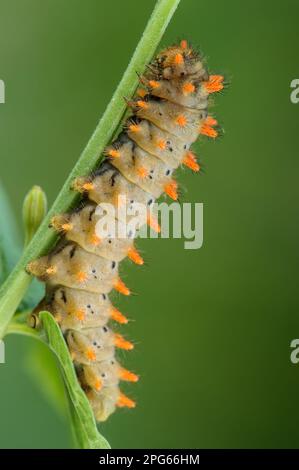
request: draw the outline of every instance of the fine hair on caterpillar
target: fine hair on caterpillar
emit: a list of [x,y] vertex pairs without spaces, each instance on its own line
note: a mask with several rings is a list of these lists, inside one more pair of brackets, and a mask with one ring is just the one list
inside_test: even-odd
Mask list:
[[[111,303],[109,295],[112,289],[128,297],[131,292],[118,274],[119,265],[126,256],[135,264],[142,265],[144,261],[135,244],[135,239],[140,236],[144,237],[148,227],[152,237],[169,233],[169,216],[171,212],[176,223],[174,227],[177,236],[182,224],[184,237],[191,234],[195,239],[186,248],[199,248],[202,243],[202,204],[195,204],[195,230],[191,230],[192,207],[188,204],[178,204],[180,191],[174,172],[183,165],[194,172],[200,172],[200,167],[195,154],[189,147],[200,137],[214,139],[219,135],[218,121],[208,112],[209,95],[224,89],[224,77],[220,75],[210,75],[197,52],[184,40],[179,44],[163,49],[140,77],[140,87],[133,98],[127,101],[132,113],[120,135],[104,150],[105,159],[91,175],[78,177],[72,183],[72,189],[80,193],[84,202],[71,212],[54,216],[50,227],[60,235],[58,244],[46,255],[28,264],[27,271],[46,283],[46,295],[34,312],[33,324],[38,324],[38,312],[45,309],[52,313],[62,331],[74,363],[78,379],[89,400],[98,421],[105,421],[117,407],[135,407],[135,402],[120,391],[120,381],[136,382],[139,378],[136,374],[124,368],[115,357],[118,349],[130,351],[135,345],[115,330],[115,324],[123,325],[128,322],[127,317]],[[163,195],[174,201],[171,205],[154,202]]]

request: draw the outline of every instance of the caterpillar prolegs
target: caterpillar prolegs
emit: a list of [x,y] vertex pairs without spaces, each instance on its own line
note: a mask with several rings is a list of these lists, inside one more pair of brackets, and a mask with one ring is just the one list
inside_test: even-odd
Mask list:
[[[151,210],[154,201],[164,193],[174,200],[178,199],[177,181],[173,178],[173,171],[182,164],[197,172],[201,169],[190,147],[200,134],[213,138],[218,136],[217,122],[207,111],[209,95],[224,88],[224,78],[220,75],[209,75],[198,53],[184,40],[179,44],[163,50],[149,66],[145,74],[140,77],[141,84],[134,99],[128,101],[132,114],[118,138],[105,151],[105,160],[92,175],[77,178],[73,183],[73,189],[84,195],[84,203],[72,212],[55,216],[50,224],[61,235],[58,244],[48,255],[31,262],[28,266],[28,271],[46,283],[46,296],[36,309],[37,313],[43,307],[51,312],[59,324],[64,335],[76,368],[78,378],[90,401],[97,420],[103,421],[118,407],[135,407],[135,402],[120,392],[119,385],[121,380],[134,382],[138,380],[138,376],[122,367],[115,358],[115,348],[129,350],[133,348],[133,344],[107,326],[111,320],[123,324],[127,323],[126,317],[111,304],[108,294],[113,288],[127,296],[131,292],[118,276],[118,263],[127,256],[136,264],[143,265],[143,260],[133,244],[138,232],[125,229],[126,237],[111,236],[99,237],[95,229],[99,216],[96,209],[98,204],[109,203],[116,207],[119,195],[124,195],[127,207],[141,202],[147,209],[147,222],[154,230],[159,231],[159,225]],[[117,219],[116,224],[121,225],[122,221]]]

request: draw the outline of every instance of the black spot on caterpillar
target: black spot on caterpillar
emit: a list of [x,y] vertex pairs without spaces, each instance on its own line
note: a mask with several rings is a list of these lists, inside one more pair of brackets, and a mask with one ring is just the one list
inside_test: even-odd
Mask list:
[[[144,263],[134,244],[135,233],[130,229],[126,238],[111,237],[98,238],[95,228],[99,217],[96,211],[96,205],[105,202],[116,206],[118,195],[125,195],[128,207],[140,202],[150,209],[155,199],[165,193],[174,200],[178,200],[178,190],[176,181],[171,174],[182,164],[197,172],[201,169],[190,147],[200,134],[213,138],[218,136],[217,121],[207,113],[209,94],[223,90],[224,78],[220,75],[209,75],[199,55],[184,40],[178,45],[172,46],[162,51],[148,67],[146,73],[140,77],[141,86],[133,100],[128,102],[134,115],[126,122],[123,132],[105,151],[106,160],[88,177],[78,177],[73,184],[73,189],[84,195],[85,201],[69,213],[56,215],[50,224],[61,236],[61,241],[56,248],[47,255],[28,264],[28,271],[46,283],[46,297],[36,309],[47,308],[58,322],[64,335],[76,368],[78,378],[90,401],[97,420],[103,421],[118,407],[135,407],[135,402],[120,392],[119,381],[124,380],[135,382],[138,376],[122,367],[115,359],[115,348],[132,349],[134,345],[106,325],[112,320],[122,324],[128,323],[126,317],[111,304],[108,294],[113,288],[128,296],[130,291],[118,276],[118,263],[127,256],[138,265]],[[159,225],[149,212],[147,222],[154,230],[159,231]],[[121,220],[115,222],[121,226]]]

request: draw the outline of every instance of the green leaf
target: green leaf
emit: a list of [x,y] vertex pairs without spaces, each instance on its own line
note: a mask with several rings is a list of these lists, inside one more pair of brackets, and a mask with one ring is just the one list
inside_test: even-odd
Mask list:
[[50,313],[46,311],[40,312],[40,317],[47,336],[49,345],[58,358],[63,374],[70,399],[72,404],[71,411],[73,422],[73,429],[76,435],[80,447],[87,449],[109,449],[110,447],[105,438],[99,433],[93,413],[89,402],[78,381],[73,364],[71,360],[70,355],[63,336],[59,327]]

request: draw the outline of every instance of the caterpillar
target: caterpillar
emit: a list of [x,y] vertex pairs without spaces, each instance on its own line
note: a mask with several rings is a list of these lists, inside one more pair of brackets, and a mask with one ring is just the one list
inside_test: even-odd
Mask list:
[[[59,235],[57,244],[47,255],[29,263],[26,270],[46,284],[46,295],[34,311],[38,314],[42,308],[50,311],[60,326],[68,346],[81,385],[86,393],[98,421],[105,421],[117,407],[135,407],[135,402],[120,391],[120,381],[136,382],[139,378],[136,374],[124,368],[115,358],[115,349],[132,350],[134,345],[110,327],[111,322],[126,324],[129,320],[110,302],[109,293],[114,289],[124,295],[130,295],[130,290],[118,275],[118,265],[126,256],[139,266],[145,263],[133,242],[138,233],[124,227],[126,237],[111,236],[99,237],[96,231],[96,225],[100,217],[96,209],[100,203],[110,203],[117,208],[119,195],[125,195],[126,210],[138,203],[146,207],[146,222],[156,233],[160,231],[159,223],[151,209],[155,200],[164,193],[174,200],[178,199],[179,189],[173,173],[179,166],[184,165],[195,172],[200,171],[200,165],[190,147],[200,135],[215,139],[219,132],[218,122],[207,112],[209,96],[224,89],[224,77],[220,75],[209,75],[200,56],[184,39],[178,45],[174,45],[162,50],[139,78],[140,86],[133,99],[126,101],[132,112],[121,133],[114,142],[105,149],[105,159],[91,175],[76,178],[72,185],[72,189],[81,193],[83,201],[75,210],[65,214],[59,214],[52,219],[51,226]],[[117,219],[115,224],[120,227],[123,221]]]

